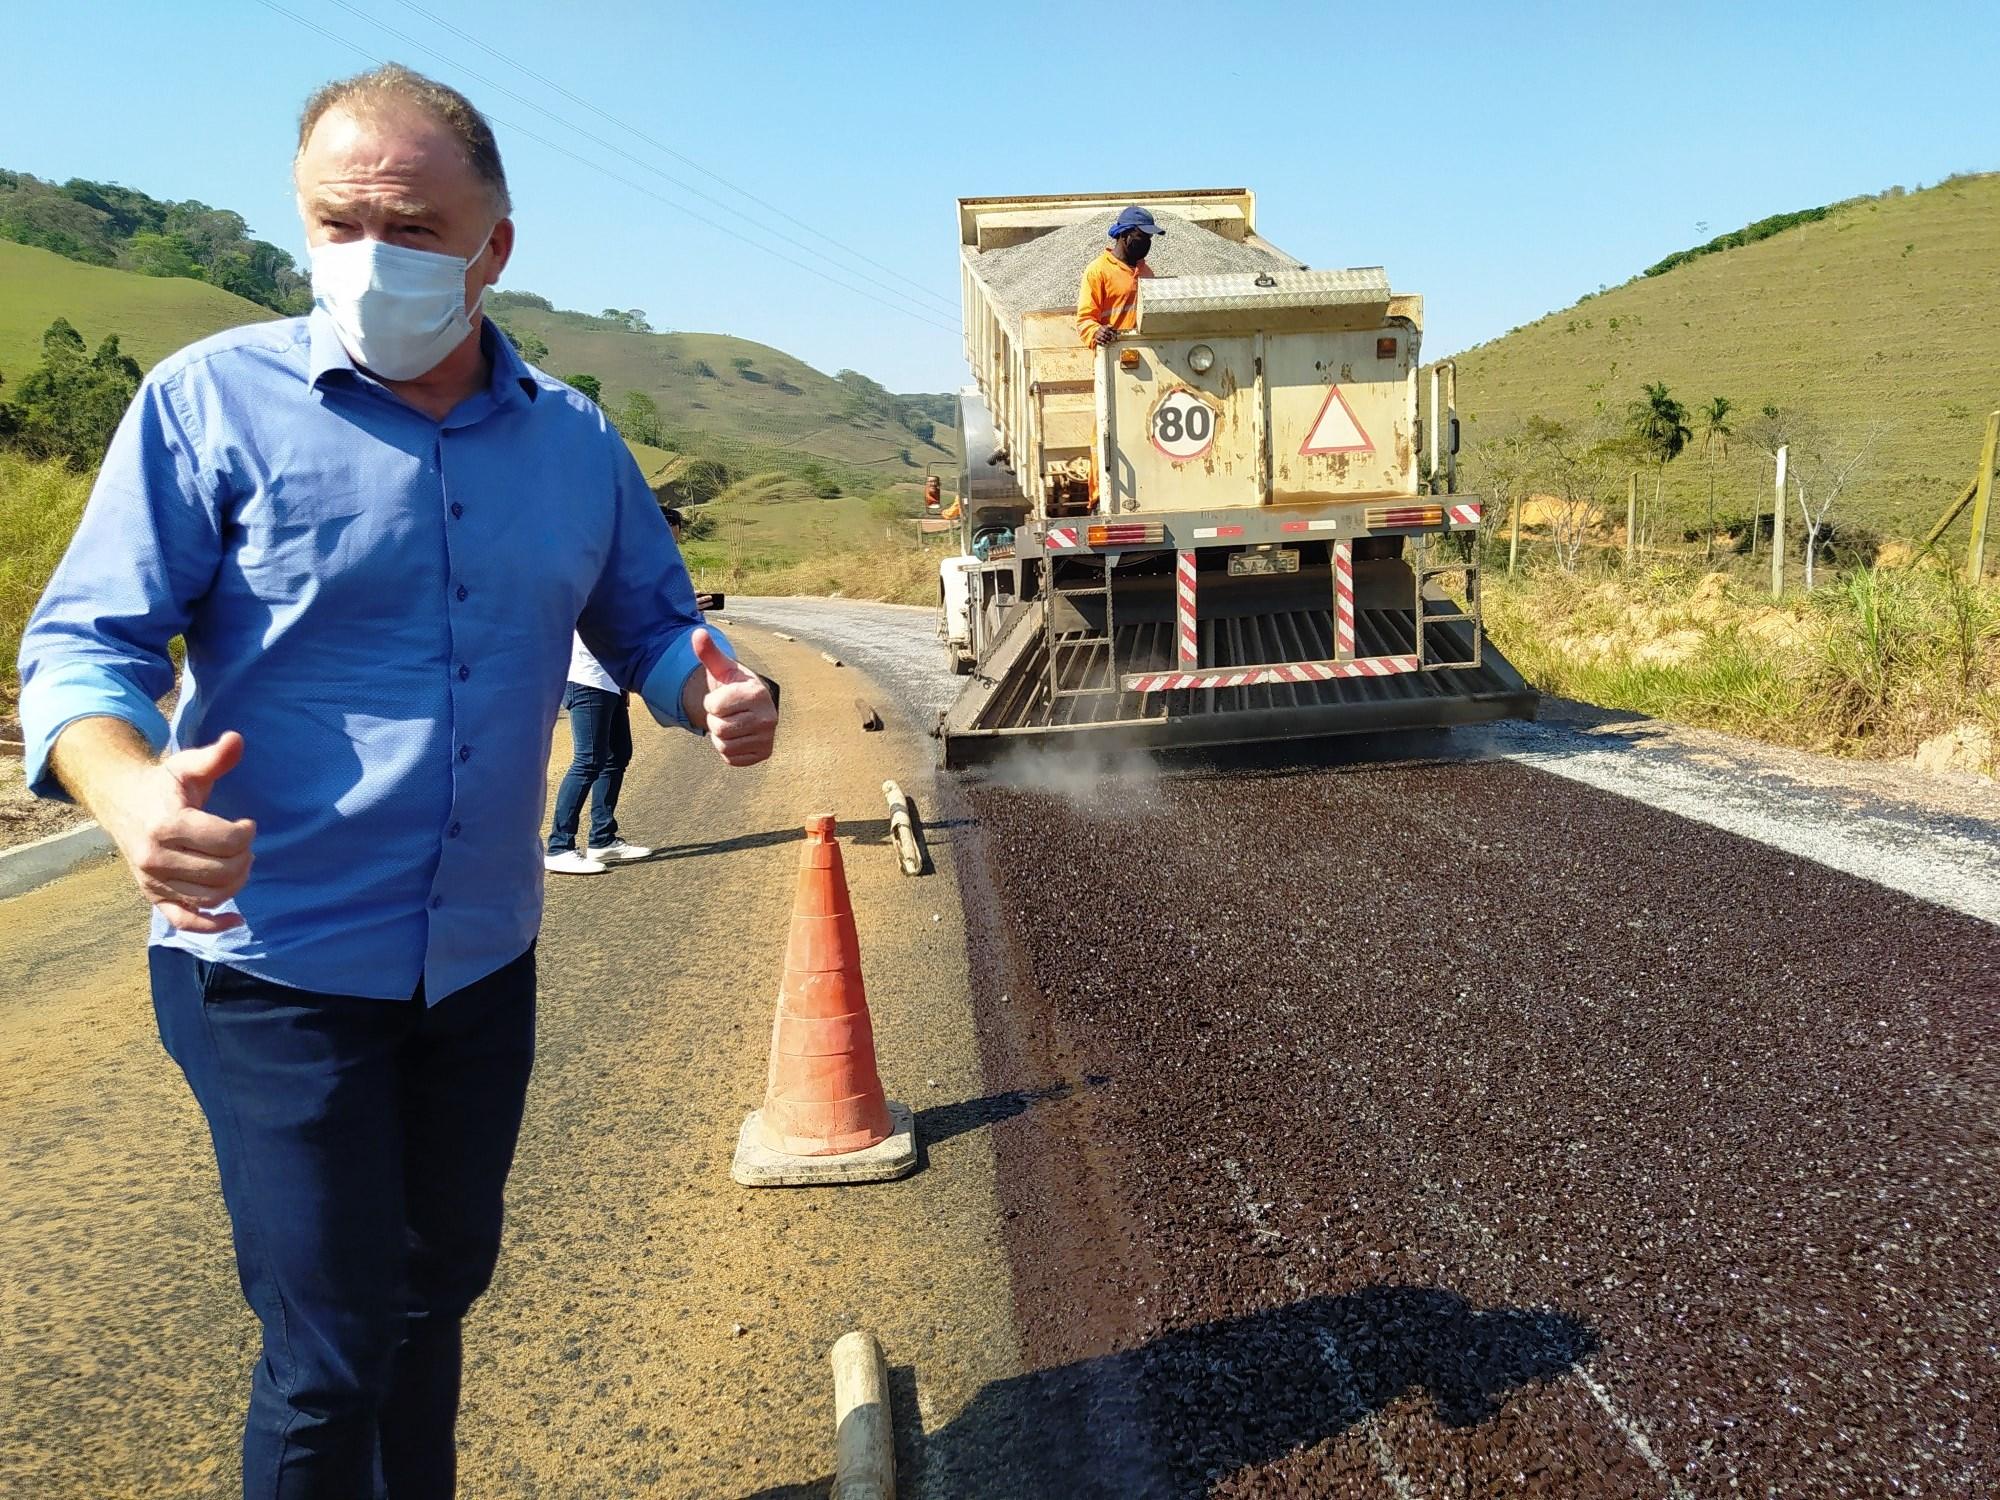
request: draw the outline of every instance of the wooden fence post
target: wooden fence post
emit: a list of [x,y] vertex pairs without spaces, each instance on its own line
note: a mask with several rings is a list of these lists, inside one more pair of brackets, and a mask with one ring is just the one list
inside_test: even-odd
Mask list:
[[1972,502],[1971,535],[1967,552],[1966,581],[1972,585],[1980,584],[1983,575],[1985,540],[1996,458],[1996,446],[2000,446],[2000,410],[1989,415],[1982,452],[1981,465]]
[[1635,555],[1637,488],[1637,474],[1635,470],[1628,479],[1627,532],[1625,548],[1625,561],[1628,567],[1633,563]]
[[1772,556],[1772,594],[1774,599],[1781,599],[1784,585],[1783,574],[1785,557],[1784,536],[1784,519],[1788,456],[1788,445],[1781,445],[1776,454],[1776,490],[1774,502],[1774,519]]

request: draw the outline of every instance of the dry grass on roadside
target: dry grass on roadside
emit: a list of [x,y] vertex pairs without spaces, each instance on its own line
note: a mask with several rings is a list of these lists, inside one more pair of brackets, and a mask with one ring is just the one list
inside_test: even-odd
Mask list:
[[696,587],[738,594],[839,596],[850,599],[913,604],[936,604],[940,555],[936,549],[899,548],[835,552],[811,558],[767,566],[716,566],[695,568]]
[[6,674],[0,678],[0,709],[10,713],[18,695],[17,657],[21,635],[28,617],[72,537],[90,491],[91,476],[74,472],[61,463],[31,460],[15,452],[0,449],[0,640],[5,641]]
[[1774,605],[1753,586],[1692,566],[1662,565],[1633,575],[1595,577],[1533,572],[1510,581],[1496,572],[1486,573],[1488,630],[1509,658],[1542,690],[1576,699],[1829,753],[1866,758],[1906,757],[1927,740],[1963,729],[2000,735],[2000,587],[1972,588],[1941,568],[1855,570],[1838,576],[1811,594]]

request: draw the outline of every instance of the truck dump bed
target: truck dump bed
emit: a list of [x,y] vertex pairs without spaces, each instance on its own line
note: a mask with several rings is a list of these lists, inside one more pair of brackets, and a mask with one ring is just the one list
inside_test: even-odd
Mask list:
[[[972,677],[938,728],[948,766],[988,760],[1026,742],[1196,745],[1433,726],[1533,715],[1537,696],[1485,640],[1480,625],[1478,497],[1455,493],[1455,419],[1434,397],[1429,428],[1419,418],[1423,299],[1395,292],[1383,267],[1312,270],[1257,236],[1246,190],[959,200],[965,344],[977,391],[961,393],[963,552],[940,562],[941,634],[952,669]],[[1075,322],[1078,285],[1121,207],[1137,202],[1158,220],[1132,324],[1086,345]],[[1440,465],[1438,433],[1454,433]]]

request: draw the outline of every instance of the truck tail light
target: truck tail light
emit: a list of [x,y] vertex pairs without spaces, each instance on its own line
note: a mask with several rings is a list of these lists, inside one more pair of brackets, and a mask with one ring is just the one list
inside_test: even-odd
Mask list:
[[1113,522],[1093,524],[1087,528],[1086,542],[1089,547],[1156,545],[1164,542],[1164,526],[1160,523]]
[[1443,507],[1434,503],[1368,507],[1364,514],[1364,524],[1367,530],[1403,530],[1437,528],[1445,524]]

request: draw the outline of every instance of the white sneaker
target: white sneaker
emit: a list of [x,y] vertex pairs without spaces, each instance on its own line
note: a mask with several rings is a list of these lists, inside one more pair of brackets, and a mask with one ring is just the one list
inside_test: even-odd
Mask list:
[[622,839],[614,843],[603,847],[593,846],[588,849],[588,857],[604,863],[637,861],[649,858],[655,851],[649,847],[635,845]]
[[605,873],[607,868],[599,859],[591,858],[572,849],[558,853],[545,855],[545,870],[551,873],[589,875]]

